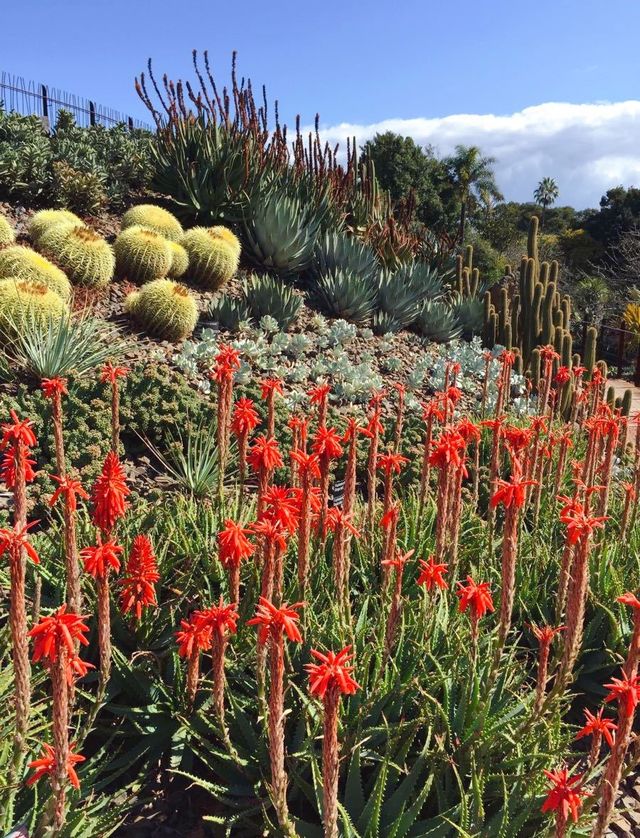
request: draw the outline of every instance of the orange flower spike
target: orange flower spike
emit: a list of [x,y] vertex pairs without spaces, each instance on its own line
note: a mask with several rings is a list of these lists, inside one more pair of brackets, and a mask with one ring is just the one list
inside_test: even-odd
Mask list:
[[[28,767],[36,772],[26,780],[26,786],[32,786],[45,776],[53,776],[56,765],[56,756],[54,748],[47,743],[43,743],[44,754],[41,757],[30,762]],[[75,767],[78,764],[85,761],[85,757],[79,754],[74,754],[70,749],[67,760],[66,771],[70,784],[76,789],[80,789],[80,782]]]
[[320,662],[306,664],[305,669],[310,677],[310,694],[324,699],[326,693],[332,686],[336,687],[341,694],[352,695],[361,687],[352,676],[354,668],[350,663],[353,657],[352,646],[347,646],[337,653],[330,651],[324,654],[312,648],[310,654]]
[[427,560],[419,560],[420,569],[420,573],[417,579],[417,584],[425,587],[426,591],[431,591],[437,588],[444,590],[449,587],[443,576],[448,572],[448,564],[444,563],[439,563],[435,561],[435,557],[432,553]]
[[12,423],[5,423],[0,426],[2,431],[2,439],[0,442],[0,451],[4,450],[10,445],[15,445],[21,443],[28,448],[37,445],[37,439],[33,430],[33,422],[28,419],[20,420],[13,409],[9,411]]
[[257,472],[263,471],[270,472],[283,466],[283,461],[279,449],[277,441],[273,437],[269,438],[262,434],[257,436],[248,454],[248,461],[252,468]]
[[119,556],[123,551],[123,547],[119,546],[113,540],[109,540],[95,546],[91,546],[84,548],[80,551],[80,556],[84,563],[84,570],[96,579],[102,578],[106,578],[110,570],[118,572],[120,568]]
[[114,451],[110,451],[107,455],[100,475],[94,485],[91,498],[93,505],[93,522],[104,534],[111,531],[118,520],[123,517],[129,505],[127,500],[130,490],[127,486],[124,471],[117,455]]
[[603,685],[609,690],[609,695],[605,698],[605,702],[617,701],[619,705],[623,706],[627,717],[633,716],[636,707],[640,699],[640,678],[636,675],[629,677],[626,672],[622,672],[622,678],[612,678],[611,683]]
[[459,598],[459,611],[464,612],[469,609],[474,619],[479,621],[487,612],[491,612],[495,611],[491,595],[489,583],[476,583],[471,576],[467,576],[466,584],[458,581],[457,586],[456,594]]
[[40,559],[33,545],[27,539],[28,531],[39,523],[39,521],[34,521],[21,528],[0,528],[0,557],[7,551],[12,561],[18,561],[20,554],[23,549],[34,564],[40,564]]
[[82,617],[66,610],[66,605],[62,605],[52,614],[41,618],[34,628],[28,632],[28,636],[34,639],[33,661],[37,662],[43,659],[52,663],[58,660],[60,653],[64,648],[71,659],[75,657],[75,642],[88,646],[88,641],[85,635],[89,630]]
[[250,434],[257,426],[261,424],[261,420],[255,408],[254,403],[250,398],[239,398],[234,406],[231,427],[234,434],[238,437]]
[[247,528],[243,528],[241,524],[235,523],[232,519],[227,519],[224,525],[224,529],[218,533],[217,538],[219,550],[218,557],[223,566],[226,568],[239,565],[245,559],[250,557],[255,551],[255,547],[247,537],[252,531]]
[[74,513],[77,509],[77,496],[85,500],[89,500],[89,495],[83,488],[79,480],[71,478],[67,476],[62,477],[54,475],[51,477],[58,485],[49,501],[49,506],[53,507],[62,496],[65,498],[69,511]]
[[579,818],[581,803],[581,798],[587,794],[580,787],[582,775],[578,774],[570,776],[565,768],[554,771],[544,771],[545,776],[552,783],[542,807],[543,812],[557,811],[565,824],[570,814],[575,823]]
[[409,462],[409,458],[403,456],[397,453],[389,453],[378,456],[378,468],[388,474],[394,473],[398,475],[401,471],[403,466]]
[[340,437],[334,428],[328,428],[323,425],[318,428],[312,445],[312,450],[320,459],[327,462],[338,458],[342,455],[343,451],[340,441]]
[[290,641],[299,643],[303,642],[298,626],[299,614],[297,613],[304,603],[300,602],[289,605],[285,604],[278,608],[267,599],[261,596],[256,611],[256,616],[247,621],[247,625],[257,625],[259,641],[264,644],[269,637],[273,635],[274,630],[283,630]]
[[122,366],[115,366],[110,362],[108,362],[102,366],[100,373],[100,379],[101,383],[111,383],[113,386],[119,378],[124,378],[130,370],[126,367]]
[[51,400],[57,396],[68,395],[67,385],[68,381],[66,378],[57,377],[50,379],[42,379],[41,383],[41,387],[44,397]]
[[587,709],[584,710],[585,722],[584,726],[577,732],[575,739],[577,740],[589,736],[601,735],[605,740],[610,748],[613,748],[614,742],[614,735],[618,725],[612,719],[603,717],[604,708],[602,706],[595,716]]
[[124,575],[120,582],[120,607],[124,614],[135,612],[136,619],[141,620],[143,608],[157,605],[156,593],[154,585],[160,580],[156,560],[151,543],[147,537],[141,534],[135,537],[125,569]]

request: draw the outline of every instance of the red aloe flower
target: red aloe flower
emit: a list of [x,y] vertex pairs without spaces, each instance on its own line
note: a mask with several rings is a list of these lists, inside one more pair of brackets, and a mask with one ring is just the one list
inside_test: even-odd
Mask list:
[[626,672],[622,672],[622,678],[612,678],[611,683],[603,685],[609,690],[609,695],[605,698],[605,702],[617,701],[619,705],[624,707],[625,713],[628,717],[634,715],[635,709],[640,699],[640,678],[636,675],[629,677]]
[[178,644],[178,652],[181,657],[191,658],[195,652],[199,652],[208,649],[211,645],[212,627],[207,623],[199,619],[196,611],[191,620],[181,620],[180,629],[174,633]]
[[15,528],[0,528],[0,557],[7,551],[12,562],[19,562],[21,550],[24,550],[31,560],[36,564],[40,563],[38,555],[35,549],[28,540],[28,531],[39,523],[39,521],[34,521],[19,529]]
[[211,630],[211,637],[213,672],[213,688],[215,712],[219,723],[224,729],[224,706],[225,672],[224,667],[225,653],[228,635],[236,633],[239,616],[233,604],[225,604],[221,595],[218,603],[202,611],[195,612],[194,618],[202,624],[208,626]]
[[571,378],[571,371],[569,367],[565,366],[560,366],[557,370],[556,374],[553,381],[557,386],[561,386],[567,383]]
[[67,611],[66,605],[62,605],[52,614],[41,618],[35,627],[28,632],[28,636],[34,638],[33,662],[44,660],[49,663],[57,662],[61,654],[65,654],[70,658],[75,658],[75,647],[77,642],[87,646],[88,641],[85,635],[88,631],[88,627],[84,622],[84,617]]
[[[217,539],[219,548],[218,557],[223,566],[228,570],[239,567],[241,562],[252,555],[255,551],[255,547],[247,537],[252,530],[246,528],[230,519],[226,519],[224,529],[218,533]],[[236,597],[233,602],[238,602]]]
[[141,620],[143,609],[157,604],[155,585],[160,579],[156,560],[151,543],[147,536],[140,534],[134,538],[131,550],[125,568],[124,575],[119,583],[120,591],[119,599],[121,609],[124,615],[134,611],[136,620]]
[[14,410],[10,410],[11,423],[3,423],[1,427],[2,433],[2,438],[0,442],[0,451],[5,449],[10,445],[22,444],[28,448],[37,445],[37,440],[33,428],[33,422],[28,419],[20,420]]
[[497,483],[498,488],[492,497],[490,503],[493,508],[502,503],[506,509],[513,507],[520,510],[524,505],[526,501],[526,490],[528,486],[537,485],[539,481],[535,480],[522,480],[521,468],[515,469],[514,467],[510,481],[498,480]]
[[77,509],[77,496],[88,501],[89,495],[83,488],[79,480],[71,478],[68,476],[61,476],[53,475],[52,478],[58,485],[49,501],[49,506],[53,507],[60,498],[64,497],[68,511],[74,513]]
[[431,465],[442,470],[447,470],[453,467],[458,467],[462,465],[461,451],[465,448],[464,438],[455,430],[449,430],[442,433],[439,439],[433,442],[433,450],[429,459]]
[[193,619],[202,626],[206,626],[211,632],[212,636],[218,635],[223,636],[227,633],[235,634],[237,630],[237,623],[239,616],[235,609],[235,604],[225,604],[220,596],[219,603],[203,610],[197,611],[193,614]]
[[[16,480],[17,470],[16,461],[19,455],[17,448],[13,447],[4,452],[2,462],[0,466],[0,477],[5,483],[8,489],[13,490],[16,486]],[[33,458],[28,457],[28,452],[25,448],[21,458],[22,467],[24,474],[24,483],[32,483],[36,476],[36,472],[33,467],[37,464]]]
[[[43,743],[43,747],[44,751],[43,756],[30,762],[28,767],[35,770],[34,774],[26,780],[26,785],[31,786],[47,775],[51,777],[54,775],[56,766],[56,754],[54,748],[47,743]],[[79,754],[74,754],[71,749],[75,745],[72,742],[67,756],[66,773],[69,781],[75,789],[80,789],[80,784],[79,779],[74,766],[85,761],[85,757]]]
[[378,468],[382,470],[387,474],[399,474],[401,471],[403,466],[409,462],[409,458],[403,456],[398,453],[391,452],[378,456]]
[[262,422],[255,408],[254,403],[251,399],[242,397],[237,400],[234,407],[231,426],[234,433],[238,438],[249,434]]
[[528,448],[531,443],[532,435],[531,429],[523,428],[515,426],[506,426],[502,429],[502,433],[508,447],[514,453],[518,453],[523,451]]
[[328,399],[331,389],[330,385],[327,383],[322,383],[307,391],[310,398],[310,404],[318,406],[318,425],[321,426],[325,424],[327,415],[328,403]]
[[342,455],[343,451],[340,441],[340,436],[334,428],[328,428],[322,424],[317,430],[312,445],[312,450],[319,458],[321,462],[336,459]]
[[273,438],[268,438],[264,435],[258,435],[255,440],[248,454],[248,461],[256,473],[265,472],[271,473],[274,470],[283,466],[283,461],[279,450],[277,441]]
[[595,530],[604,526],[604,521],[608,520],[608,516],[591,516],[587,514],[581,504],[575,503],[570,510],[562,510],[560,514],[560,519],[567,527],[567,539],[569,544],[574,545],[581,541],[588,539]]
[[576,735],[576,740],[589,736],[595,737],[603,737],[611,749],[614,745],[614,734],[617,729],[616,723],[610,718],[603,717],[604,708],[602,706],[595,716],[587,709],[584,710],[585,722],[584,726],[580,729]]
[[101,383],[108,383],[115,384],[119,378],[124,378],[130,370],[127,367],[114,365],[109,361],[102,366],[100,373],[100,379]]
[[299,643],[303,640],[297,625],[299,618],[298,610],[304,605],[300,602],[289,605],[283,604],[278,608],[267,599],[261,596],[256,611],[256,616],[247,621],[247,625],[258,625],[258,637],[260,643],[265,644],[268,638],[283,630],[290,641]]
[[542,807],[543,812],[555,811],[564,827],[570,814],[574,822],[578,821],[581,805],[581,798],[587,794],[580,786],[582,774],[570,775],[566,769],[560,769],[555,771],[544,771],[545,775],[552,784]]
[[267,517],[280,523],[289,534],[293,534],[297,531],[300,513],[300,505],[298,493],[293,489],[288,487],[272,486],[265,493],[263,498],[264,504],[263,517]]
[[353,695],[361,687],[352,676],[354,668],[350,663],[353,657],[351,646],[347,646],[337,653],[330,651],[325,654],[311,648],[311,655],[321,662],[306,664],[305,668],[310,678],[310,694],[324,699],[327,691],[334,687],[340,694]]
[[467,576],[466,583],[458,582],[457,587],[456,594],[459,598],[459,611],[464,612],[469,608],[472,618],[476,621],[480,619],[488,612],[495,611],[490,591],[490,583],[476,583],[471,576]]
[[284,391],[282,382],[280,379],[272,378],[267,378],[260,381],[261,395],[262,400],[266,400],[274,394],[284,395]]
[[42,379],[41,384],[41,388],[46,399],[53,399],[57,396],[68,395],[67,384],[68,382],[66,378],[57,377],[50,379]]
[[449,587],[444,578],[449,566],[445,563],[439,563],[435,561],[435,557],[432,553],[427,560],[419,560],[421,571],[417,580],[417,585],[423,585],[427,591],[433,591],[436,587],[443,590]]
[[108,534],[112,530],[116,523],[125,513],[128,507],[127,497],[130,491],[126,484],[124,471],[117,455],[114,451],[110,451],[107,455],[100,475],[94,484],[91,497],[93,505],[93,522],[103,533]]
[[123,551],[123,547],[119,546],[111,539],[93,546],[89,546],[81,550],[80,555],[84,563],[84,570],[96,579],[104,579],[112,568],[116,573],[120,568],[120,562],[118,557]]

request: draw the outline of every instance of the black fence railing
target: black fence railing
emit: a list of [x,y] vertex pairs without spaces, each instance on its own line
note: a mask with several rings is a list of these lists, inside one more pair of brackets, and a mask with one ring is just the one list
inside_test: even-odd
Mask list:
[[56,121],[58,110],[63,109],[70,111],[74,116],[78,125],[85,127],[100,125],[111,127],[123,123],[130,128],[152,130],[148,124],[111,108],[98,104],[92,100],[2,71],[0,71],[0,101],[6,111],[13,111],[25,115],[34,115],[40,117],[52,126]]

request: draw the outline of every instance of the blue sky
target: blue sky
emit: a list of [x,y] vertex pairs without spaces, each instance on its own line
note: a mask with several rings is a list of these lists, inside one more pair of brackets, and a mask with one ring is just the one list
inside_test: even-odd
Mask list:
[[[5,2],[2,14],[0,69],[66,89],[140,118],[146,115],[133,90],[133,79],[151,55],[157,70],[175,77],[190,75],[190,50],[208,48],[220,75],[226,79],[231,50],[238,49],[240,72],[251,76],[255,83],[266,83],[271,96],[280,99],[282,115],[289,121],[299,112],[308,124],[318,110],[328,130],[347,122],[367,133],[384,120],[438,119],[452,115],[513,115],[529,107],[550,102],[581,104],[632,100],[638,96],[640,5],[632,0],[539,0],[534,4],[502,0],[460,0],[456,4],[424,0],[373,0],[367,3],[324,4],[286,0],[231,2],[122,0],[83,2],[77,0]],[[437,134],[417,135],[446,152],[451,140],[440,142]],[[612,147],[608,156],[620,162],[620,150]],[[611,174],[624,173],[613,165],[603,167]],[[607,133],[619,134],[620,125]]]

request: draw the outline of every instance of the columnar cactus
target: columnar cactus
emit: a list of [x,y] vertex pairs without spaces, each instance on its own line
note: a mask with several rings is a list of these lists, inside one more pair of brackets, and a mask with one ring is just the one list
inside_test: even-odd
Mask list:
[[15,245],[0,250],[0,279],[9,278],[39,282],[54,291],[67,303],[71,297],[71,284],[63,271],[39,253],[26,247]]
[[197,323],[199,314],[196,301],[185,286],[168,279],[158,279],[143,285],[141,289],[130,294],[125,301],[125,311],[149,334],[164,340],[175,341],[181,340],[192,333]]
[[38,249],[58,264],[68,276],[72,283],[92,288],[102,288],[109,284],[113,276],[115,261],[112,247],[94,231],[84,226],[68,227],[64,225],[59,225],[50,228],[39,237]]

